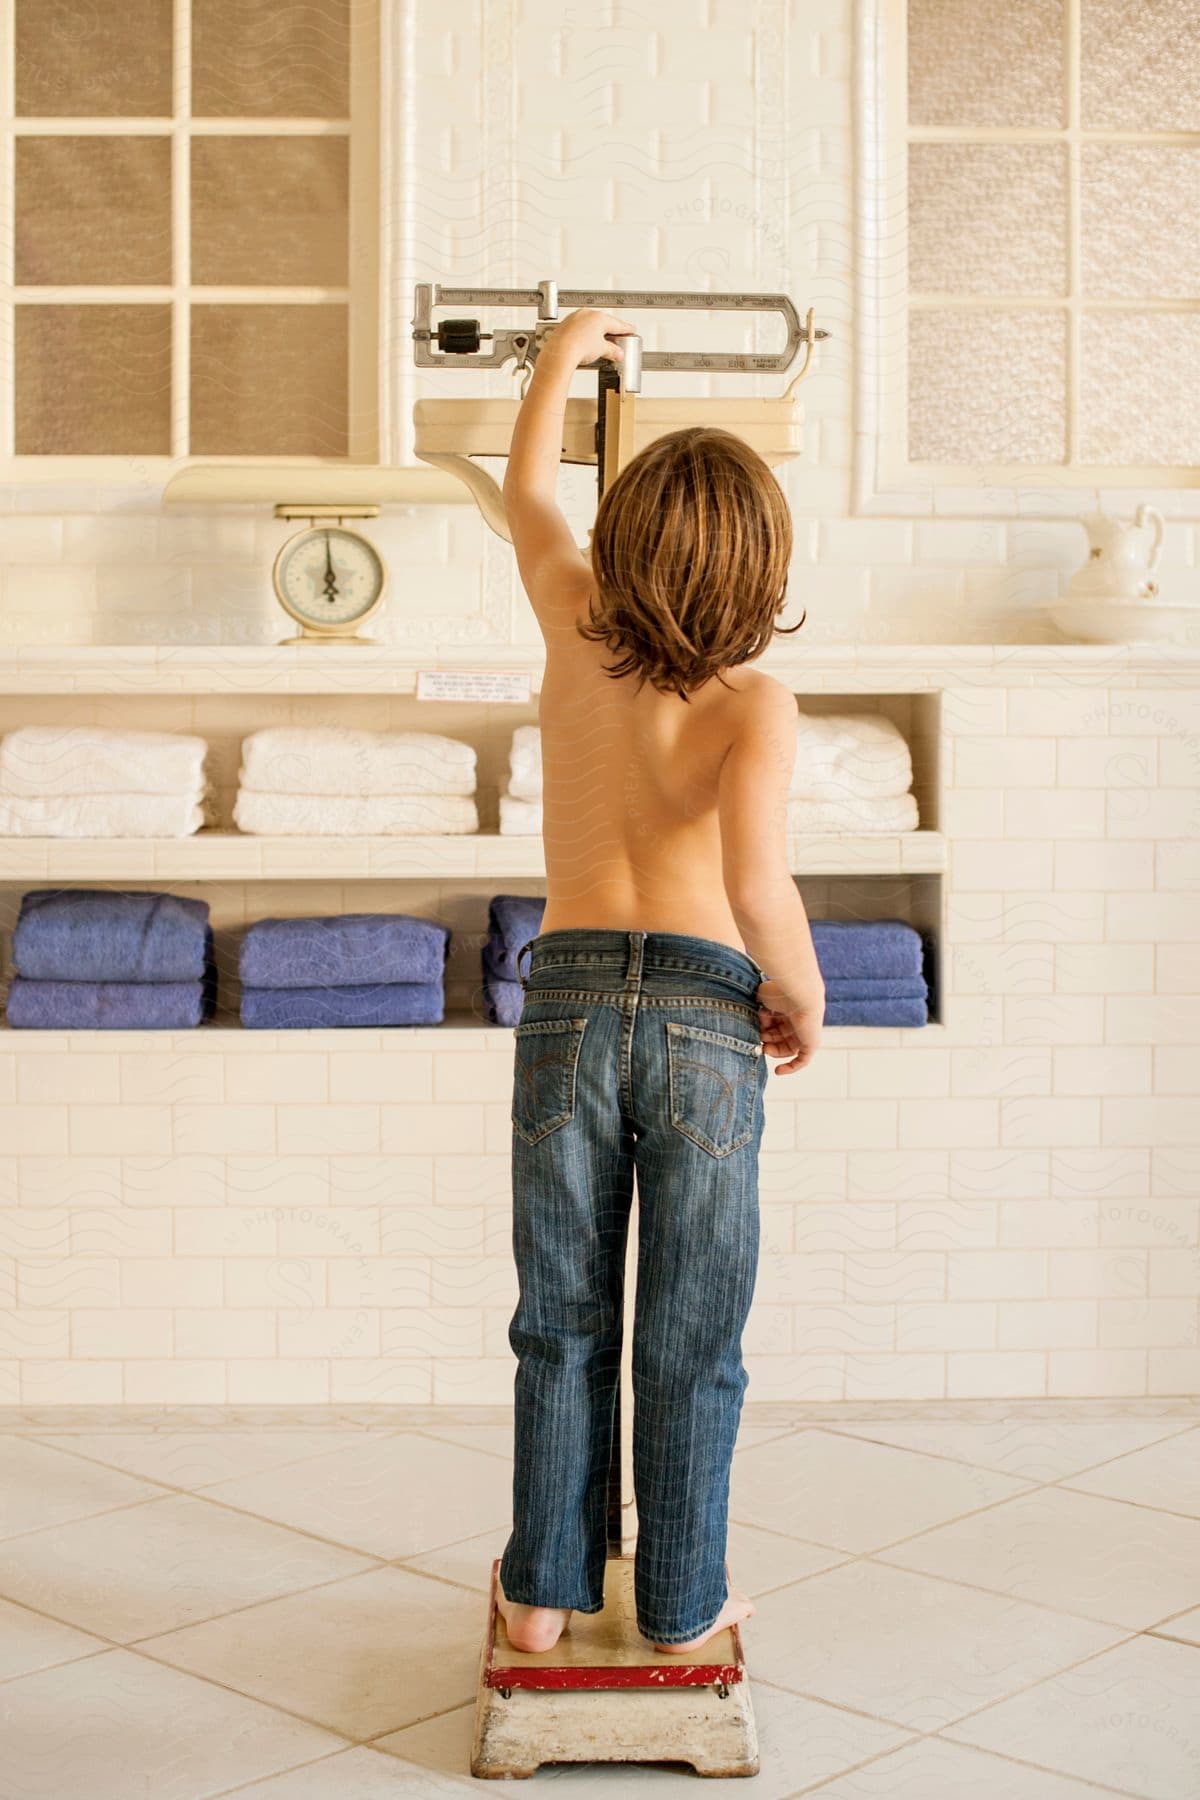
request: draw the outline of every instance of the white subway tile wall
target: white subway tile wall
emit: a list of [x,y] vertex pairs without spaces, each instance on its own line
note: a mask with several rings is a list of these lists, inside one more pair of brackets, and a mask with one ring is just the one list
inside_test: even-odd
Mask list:
[[[944,1024],[915,1032],[834,1030],[806,1075],[769,1084],[761,1179],[763,1252],[744,1352],[754,1399],[893,1399],[1194,1393],[1200,1366],[1200,1161],[1193,1100],[1200,1049],[1194,843],[1132,843],[1075,837],[1070,807],[1083,795],[1122,796],[1143,817],[1169,768],[1183,818],[1188,744],[1200,741],[1200,691],[1170,673],[1058,682],[1017,669],[944,690],[949,854]],[[397,1032],[122,1034],[25,1033],[0,1035],[0,1393],[9,1403],[359,1401],[508,1402],[514,1366],[505,1333],[518,1292],[510,1251],[509,1118],[512,1036],[502,1028]],[[1045,837],[991,833],[1032,795],[1025,778],[1034,756],[1057,778],[1085,740],[1088,785],[1040,792]],[[315,888],[280,882],[222,888],[221,917],[237,921],[278,903],[296,910]],[[965,836],[977,773],[991,755],[997,810]],[[365,903],[370,886],[314,884],[325,904]],[[442,890],[431,882],[421,901],[436,913]]]
[[[834,1032],[810,1072],[769,1085],[762,1169],[762,1260],[745,1350],[752,1401],[1179,1394],[1200,1390],[1200,1156],[1194,1123],[1200,981],[1200,688],[1185,671],[1131,677],[1113,665],[1067,676],[945,677],[942,827],[949,839],[945,1026],[923,1032]],[[510,1033],[446,1029],[410,1032],[123,1034],[110,1046],[62,1033],[0,1034],[0,1403],[510,1402],[512,1393],[509,1144]],[[782,472],[797,524],[789,619],[809,618],[791,644],[1019,642],[1053,637],[1040,611],[1085,555],[1077,522],[1013,519],[996,491],[941,496],[976,516],[903,522],[850,517],[853,307],[852,0],[684,0],[595,29],[557,0],[445,0],[421,7],[407,92],[411,194],[383,196],[400,249],[394,282],[393,429],[403,451],[407,409],[420,392],[468,393],[448,375],[424,389],[406,365],[406,325],[414,281],[786,290],[832,331],[805,386],[806,456]],[[120,461],[113,481],[0,486],[0,645],[273,643],[290,630],[270,594],[270,562],[290,528],[261,508],[163,512],[157,480]],[[506,549],[468,507],[393,509],[366,527],[391,566],[391,599],[373,635],[429,654],[541,645]],[[274,911],[346,910],[379,894],[369,883],[223,882],[211,899],[228,926]],[[1160,581],[1165,599],[1196,592],[1197,528],[1168,516]],[[288,701],[231,699],[229,732],[295,715]],[[389,902],[436,914],[455,897],[433,880],[391,891]],[[187,728],[190,703],[166,692],[145,725]],[[582,539],[591,477],[564,475]],[[388,700],[357,697],[358,723],[387,724]]]

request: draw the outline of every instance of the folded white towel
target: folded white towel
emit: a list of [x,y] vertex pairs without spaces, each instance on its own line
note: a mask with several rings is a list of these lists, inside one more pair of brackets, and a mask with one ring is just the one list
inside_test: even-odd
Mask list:
[[543,810],[541,798],[529,799],[502,792],[499,797],[499,830],[502,835],[541,835],[543,827]]
[[71,838],[181,838],[215,822],[215,811],[208,788],[197,794],[106,793],[25,798],[0,795],[0,836]]
[[[797,751],[789,789],[790,795],[813,800],[861,799],[902,795],[910,789],[912,780],[911,754],[906,739],[890,719],[871,713],[800,714],[797,722]],[[540,800],[543,790],[541,734],[537,725],[524,725],[515,729],[510,750],[508,794],[521,800]]]
[[[895,833],[914,830],[919,826],[916,799],[911,793],[878,799],[809,801],[802,798],[792,798],[788,801],[787,830],[794,835],[817,833],[841,834],[854,833]],[[543,828],[542,800],[530,800],[502,793],[499,797],[500,833],[504,835],[541,835]]]
[[110,729],[96,725],[62,725],[21,726],[0,738],[0,795],[34,799],[44,795],[143,794],[195,795],[204,782],[207,742],[198,736],[152,731]]
[[260,793],[242,788],[236,797],[232,819],[239,831],[261,835],[363,836],[468,834],[478,831],[478,812],[475,798],[438,795],[409,796],[393,794],[363,796]]
[[915,830],[918,826],[918,810],[915,796],[908,793],[871,799],[811,800],[793,797],[788,800],[787,823],[789,832],[795,834],[818,833],[897,833]]
[[801,711],[798,717],[798,747],[790,788],[791,795],[816,800],[862,799],[907,794],[912,782],[911,752],[905,738],[893,722],[882,715],[865,713],[807,714]]
[[542,792],[541,729],[535,723],[517,727],[513,734],[509,757],[510,776],[508,784],[508,793],[516,798],[531,800],[540,799]]
[[251,791],[313,796],[436,795],[471,796],[476,790],[476,751],[472,745],[440,734],[414,731],[379,731],[342,727],[309,727],[287,726],[260,729],[243,739],[240,786]]

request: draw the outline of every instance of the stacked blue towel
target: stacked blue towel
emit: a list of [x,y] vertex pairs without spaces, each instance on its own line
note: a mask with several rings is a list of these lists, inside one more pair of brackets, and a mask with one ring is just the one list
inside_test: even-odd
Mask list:
[[68,888],[28,891],[22,898],[13,939],[14,976],[7,998],[7,1020],[10,1027],[34,1029],[187,1029],[213,1016],[217,984],[212,931],[207,902],[166,893]]
[[[826,990],[825,1025],[924,1026],[928,1021],[928,987],[924,972],[924,942],[920,933],[902,920],[894,919],[868,922],[813,921],[810,930]],[[519,953],[540,931],[546,900],[536,897],[497,895],[489,903],[488,934],[481,953],[485,1012],[491,1021],[511,1028],[522,1016],[524,993],[517,974]]]
[[899,919],[862,922],[812,921],[811,933],[826,992],[825,1025],[924,1026],[928,1021],[928,987],[924,973],[924,942],[919,931]]
[[518,975],[518,958],[522,949],[539,933],[546,903],[544,897],[497,895],[489,902],[488,933],[481,955],[485,1012],[491,1022],[510,1027],[519,1021],[523,1008],[524,993]]
[[364,913],[293,919],[264,919],[251,924],[242,941],[239,960],[241,987],[240,1016],[243,1025],[252,1028],[300,1028],[422,1025],[441,1023],[444,1017],[444,974],[451,933],[447,926],[406,914]]

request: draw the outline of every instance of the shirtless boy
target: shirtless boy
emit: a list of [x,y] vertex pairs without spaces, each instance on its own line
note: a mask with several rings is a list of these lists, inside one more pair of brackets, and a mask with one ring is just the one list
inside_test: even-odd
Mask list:
[[603,357],[620,364],[625,320],[585,308],[558,325],[538,359],[513,437],[503,493],[520,575],[547,644],[540,708],[547,905],[531,953],[516,1041],[513,1106],[513,1245],[522,1293],[508,1335],[517,1357],[513,1529],[502,1559],[499,1605],[514,1647],[550,1649],[575,1611],[600,1611],[607,1546],[607,1484],[620,1360],[624,1249],[635,1173],[640,1203],[634,1358],[637,1625],[657,1650],[686,1654],[755,1608],[724,1574],[729,1471],[746,1375],[739,1348],[758,1263],[757,1165],[768,1054],[782,1076],[803,1069],[819,1046],[825,994],[803,905],[787,863],[786,804],[798,740],[795,695],[748,663],[770,644],[785,597],[792,528],[785,500],[769,469],[741,439],[694,427],[657,440],[633,459],[604,492],[586,556],[555,501],[565,405],[574,371]]

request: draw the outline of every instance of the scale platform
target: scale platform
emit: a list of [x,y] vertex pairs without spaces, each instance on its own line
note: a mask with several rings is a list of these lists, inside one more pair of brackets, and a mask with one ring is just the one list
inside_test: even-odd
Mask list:
[[548,1651],[522,1652],[511,1647],[496,1600],[500,1559],[493,1562],[485,1633],[480,1662],[471,1771],[473,1776],[504,1779],[530,1777],[543,1763],[685,1762],[703,1777],[752,1776],[760,1771],[757,1737],[738,1623],[715,1635],[693,1656],[662,1656],[637,1630],[632,1556],[610,1556],[606,1564],[605,1605],[599,1614],[574,1613],[556,1645]]

